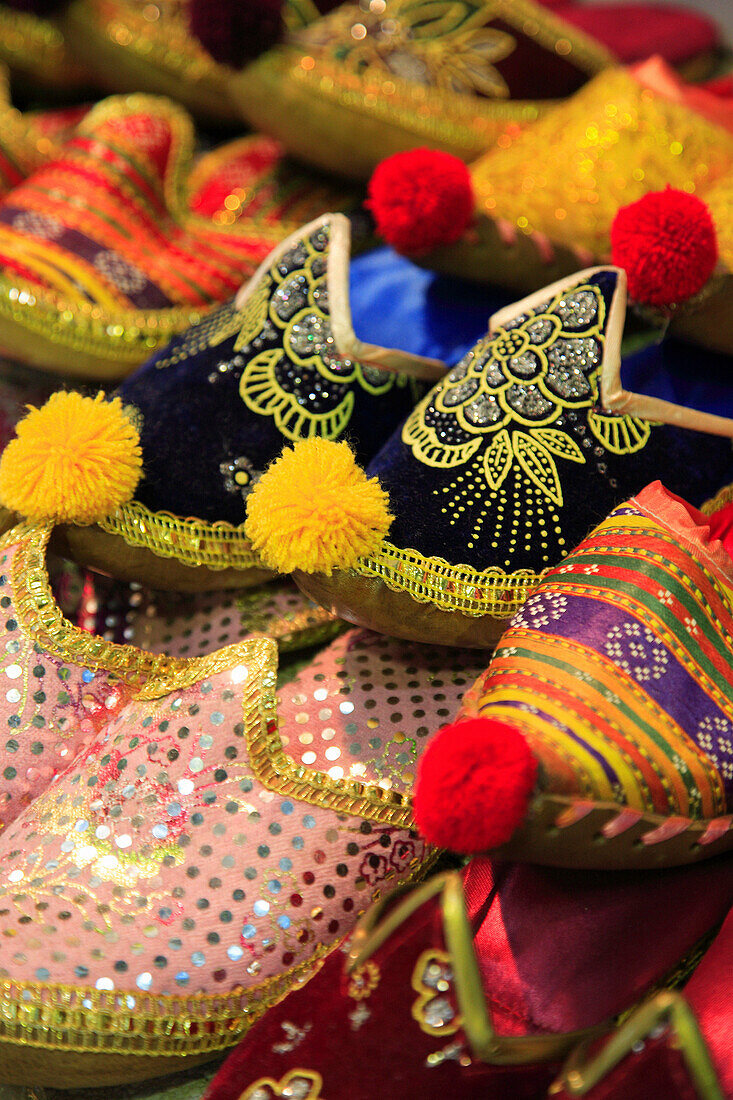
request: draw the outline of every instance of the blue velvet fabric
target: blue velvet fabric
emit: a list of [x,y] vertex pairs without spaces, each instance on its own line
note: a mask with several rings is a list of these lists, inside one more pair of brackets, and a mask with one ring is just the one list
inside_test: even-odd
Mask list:
[[[556,563],[617,505],[657,478],[673,491],[698,506],[733,478],[733,452],[730,439],[619,417],[606,417],[594,401],[601,359],[601,344],[581,324],[573,337],[543,344],[546,367],[532,367],[521,348],[514,368],[487,339],[427,398],[424,414],[414,413],[405,430],[399,427],[367,469],[388,492],[394,519],[388,538],[395,546],[477,569],[539,570]],[[721,384],[731,366],[727,358],[669,341],[630,357],[621,367],[625,386],[712,411],[733,413],[733,380],[721,397]],[[615,290],[615,275],[606,272],[589,281],[608,307]],[[477,411],[485,418],[477,427],[466,423]],[[537,312],[536,324],[547,326],[546,313]],[[514,335],[519,345],[520,316]]]
[[[136,497],[152,509],[213,521],[244,522],[247,486],[232,482],[235,473],[253,480],[289,441],[272,415],[258,415],[240,399],[240,381],[247,364],[261,349],[234,349],[236,333],[210,347],[205,334],[233,311],[226,305],[193,330],[176,339],[121,385],[119,395],[139,412],[145,472]],[[385,247],[352,260],[350,275],[351,308],[355,333],[364,340],[455,364],[485,334],[490,315],[511,302],[509,292],[436,275],[412,264]],[[636,355],[624,364],[623,381],[627,387],[733,417],[733,383],[729,384],[730,360],[666,340],[662,347]],[[330,408],[350,390],[354,397],[353,411],[343,432],[363,464],[368,463],[403,420],[421,392],[410,382],[376,394],[359,385],[334,381],[330,394],[320,374],[306,369],[293,391],[307,408],[316,389],[316,409]],[[454,526],[445,537],[423,506],[430,498],[436,471],[401,466],[399,431],[374,466],[390,489],[398,515],[392,533],[399,543],[460,560],[483,560],[480,554],[467,554],[465,539]],[[654,432],[660,443],[647,453],[650,463],[628,460],[635,470],[632,490],[656,477],[696,503],[733,476],[729,467],[730,443],[667,430]],[[583,535],[587,527],[627,494],[630,483],[622,477],[623,491],[601,494],[591,502],[583,499],[573,531]],[[585,498],[587,481],[584,471],[573,469],[579,498]],[[424,523],[413,522],[413,512],[424,518]]]
[[439,275],[419,267],[386,246],[354,259],[350,271],[350,300],[354,329],[360,339],[386,347],[396,347],[414,354],[440,359],[452,366],[485,334],[490,315],[514,300],[511,293],[501,289]]

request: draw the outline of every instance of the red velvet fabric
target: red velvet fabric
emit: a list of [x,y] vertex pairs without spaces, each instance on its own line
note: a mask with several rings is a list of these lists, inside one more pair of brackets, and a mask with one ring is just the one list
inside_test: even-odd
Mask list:
[[[607,874],[499,864],[477,857],[464,872],[464,887],[485,989],[497,1031],[513,1035],[573,1030],[594,1024],[639,1000],[653,983],[660,982],[707,930],[723,918],[733,899],[733,861],[719,860],[669,871]],[[464,1100],[529,1100],[542,1097],[558,1066],[498,1068],[475,1062],[464,1068],[456,1059],[428,1068],[426,1057],[462,1038],[461,1034],[430,1035],[420,1028],[414,1014],[418,993],[412,982],[417,962],[424,950],[444,948],[438,898],[426,902],[372,957],[380,980],[368,997],[358,1001],[349,995],[342,951],[333,952],[313,979],[264,1016],[230,1057],[210,1087],[206,1100],[236,1100],[257,1081],[280,1083],[294,1069],[316,1071],[324,1083],[312,1097],[378,1100],[443,1100],[450,1092]],[[297,1044],[287,1039],[297,1028]],[[272,1097],[280,1095],[270,1083]]]

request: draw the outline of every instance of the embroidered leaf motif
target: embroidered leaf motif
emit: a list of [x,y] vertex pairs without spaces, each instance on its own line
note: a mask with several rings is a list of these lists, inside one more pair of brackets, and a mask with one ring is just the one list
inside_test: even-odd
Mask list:
[[563,502],[561,485],[554,459],[548,449],[539,441],[524,433],[514,431],[512,439],[514,453],[523,469],[530,479],[557,505],[561,506]]
[[571,437],[557,429],[547,428],[538,428],[530,431],[531,435],[543,445],[547,450],[561,458],[584,464],[586,460],[580,448]]
[[594,437],[609,451],[617,455],[631,454],[643,449],[649,438],[651,430],[651,422],[640,418],[623,415],[605,415],[591,410],[588,415],[588,422]]
[[234,346],[235,352],[251,342],[260,331],[267,317],[270,293],[272,288],[270,280],[264,279],[254,287],[241,308],[223,313],[221,320],[209,335],[208,347],[216,347],[234,334],[238,333]]
[[484,456],[484,470],[487,481],[490,487],[495,490],[499,488],[505,479],[512,465],[512,447],[507,429],[502,429],[497,434]]

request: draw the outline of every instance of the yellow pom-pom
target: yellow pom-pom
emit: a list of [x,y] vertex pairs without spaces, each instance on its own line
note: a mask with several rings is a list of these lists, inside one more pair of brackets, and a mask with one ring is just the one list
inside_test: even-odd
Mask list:
[[284,573],[294,570],[331,574],[334,568],[348,569],[361,557],[375,552],[391,524],[387,495],[376,479],[369,479],[356,463],[348,445],[315,438],[297,442],[293,449],[287,449],[262,477],[249,498],[245,533],[267,567]]
[[132,497],[141,475],[142,459],[138,432],[124,412],[120,398],[107,402],[102,392],[92,398],[64,391],[55,393],[40,409],[29,406],[29,413],[17,426],[17,437],[6,448],[0,460],[0,500],[8,508],[33,521],[49,520],[87,524],[100,520]]

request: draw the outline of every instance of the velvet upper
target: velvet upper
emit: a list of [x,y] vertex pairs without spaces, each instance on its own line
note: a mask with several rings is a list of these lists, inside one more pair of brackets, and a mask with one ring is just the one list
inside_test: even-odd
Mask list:
[[[478,569],[541,570],[559,560],[619,503],[658,478],[671,490],[698,506],[733,478],[731,439],[607,412],[600,406],[600,377],[609,337],[609,311],[617,289],[617,274],[610,268],[565,286],[538,304],[517,313],[480,341],[416,408],[367,468],[388,492],[394,519],[387,538],[394,546]],[[675,382],[664,379],[664,357],[673,360],[686,352],[665,344],[640,354],[622,365],[622,375],[653,376],[668,392]],[[709,359],[708,353],[691,350],[687,368],[693,384],[681,389],[694,393],[692,357]]]

